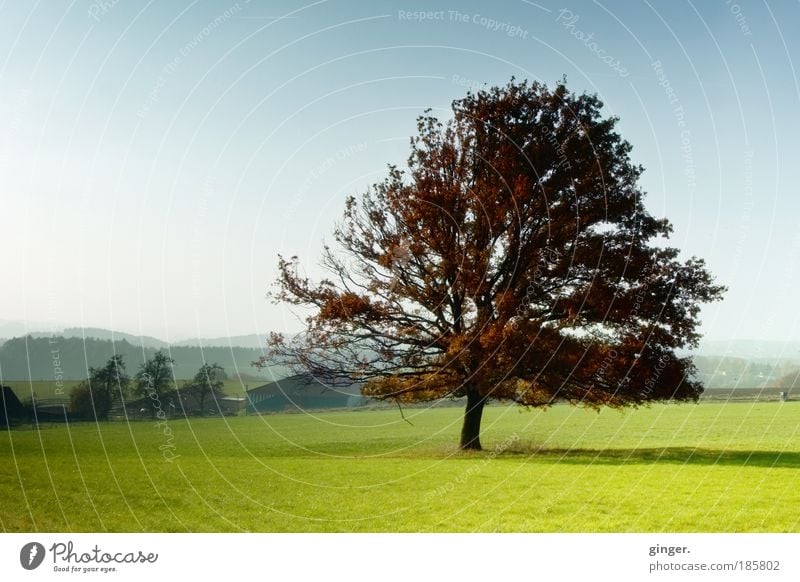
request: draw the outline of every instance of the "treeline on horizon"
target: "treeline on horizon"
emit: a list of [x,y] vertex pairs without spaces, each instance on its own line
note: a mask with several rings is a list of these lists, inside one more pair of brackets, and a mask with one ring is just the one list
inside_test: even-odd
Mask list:
[[[0,382],[23,381],[77,381],[87,379],[89,367],[102,367],[113,354],[122,355],[128,369],[136,369],[161,349],[176,361],[173,367],[176,379],[190,379],[204,363],[215,362],[222,366],[229,377],[238,374],[257,375],[267,379],[289,375],[283,370],[273,366],[269,372],[252,366],[265,352],[257,348],[221,346],[207,347],[194,346],[146,347],[122,339],[114,341],[106,339],[71,337],[39,337],[27,336],[6,340],[0,347]],[[800,368],[792,362],[758,362],[736,357],[719,357],[695,356],[699,377],[707,388],[743,388],[774,387],[794,389],[800,385]]]
[[[136,369],[160,349],[135,345],[124,339],[115,341],[91,338],[37,337],[28,336],[10,339],[0,346],[0,381],[30,380],[34,381],[83,380],[87,378],[89,368],[102,366],[115,354],[121,355],[129,369]],[[205,362],[216,362],[224,368],[229,377],[237,373],[264,376],[266,371],[255,368],[252,364],[265,354],[258,348],[226,347],[175,346],[161,349],[175,360],[173,368],[177,379],[191,378]]]

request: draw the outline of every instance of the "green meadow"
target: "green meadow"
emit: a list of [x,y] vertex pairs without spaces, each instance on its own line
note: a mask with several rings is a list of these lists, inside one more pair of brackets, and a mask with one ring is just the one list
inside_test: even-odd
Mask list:
[[76,380],[65,380],[60,382],[50,381],[41,381],[37,380],[33,381],[20,380],[18,381],[3,381],[2,384],[10,387],[21,401],[28,402],[33,396],[37,399],[51,399],[68,400],[71,392],[82,381]]
[[0,433],[0,529],[5,531],[222,532],[787,532],[800,531],[800,403],[740,403],[662,404],[634,410],[597,412],[560,405],[544,411],[500,406],[487,407],[483,427],[484,452],[463,454],[456,449],[462,411],[458,408],[406,409],[404,419],[396,409],[266,415],[258,417],[173,419],[161,424],[145,421],[19,427]]

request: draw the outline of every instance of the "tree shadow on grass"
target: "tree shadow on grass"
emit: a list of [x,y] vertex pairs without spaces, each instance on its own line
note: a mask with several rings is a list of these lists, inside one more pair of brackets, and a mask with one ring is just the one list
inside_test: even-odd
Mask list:
[[594,464],[613,465],[669,463],[692,465],[713,465],[794,468],[800,468],[800,452],[790,451],[758,450],[754,451],[680,447],[650,448],[614,448],[600,449],[539,447],[522,443],[520,445],[499,453],[496,458],[510,458],[522,456],[572,464]]

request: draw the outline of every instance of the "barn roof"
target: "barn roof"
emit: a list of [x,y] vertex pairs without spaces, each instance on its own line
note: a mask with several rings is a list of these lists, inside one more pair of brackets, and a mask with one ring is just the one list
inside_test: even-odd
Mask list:
[[339,385],[335,386],[328,385],[308,374],[298,374],[287,378],[265,384],[252,389],[248,390],[248,394],[252,395],[257,394],[282,395],[303,394],[307,395],[329,393],[337,393],[348,396],[361,395],[361,384],[355,384],[344,386]]

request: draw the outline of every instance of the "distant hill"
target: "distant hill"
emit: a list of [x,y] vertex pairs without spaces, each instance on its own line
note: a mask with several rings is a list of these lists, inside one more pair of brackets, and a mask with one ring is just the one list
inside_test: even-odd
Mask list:
[[745,389],[782,387],[782,379],[798,371],[800,367],[797,363],[786,359],[774,359],[770,361],[763,359],[752,359],[724,356],[694,356],[694,362],[698,372],[697,376],[704,384],[706,388]]
[[[118,341],[125,340],[134,345],[141,346],[148,348],[165,348],[169,346],[169,343],[150,336],[138,336],[126,333],[99,328],[87,328],[73,327],[65,329],[57,335],[67,338],[89,338]],[[33,333],[32,337],[51,337],[52,333]]]
[[28,323],[20,321],[0,320],[0,345],[11,338],[28,336],[36,338],[50,337],[54,335],[66,338],[89,338],[118,341],[125,340],[132,344],[142,346],[146,348],[165,348],[171,346],[243,347],[247,348],[262,348],[266,346],[267,334],[253,334],[223,337],[194,337],[172,342],[168,342],[151,336],[133,334],[101,328],[91,327],[66,327],[60,324],[35,322]]
[[[264,333],[217,337],[190,337],[177,341],[169,342],[150,336],[138,335],[101,328],[90,327],[68,326],[51,322],[27,322],[0,319],[0,344],[14,337],[50,337],[54,334],[63,337],[91,338],[120,341],[124,339],[130,343],[148,348],[165,348],[169,346],[189,346],[265,348],[268,334]],[[800,341],[735,339],[727,340],[714,340],[702,339],[698,349],[691,352],[697,356],[723,356],[756,360],[765,359],[772,360],[783,359],[796,361],[800,366]]]
[[[56,336],[38,337],[27,336],[6,341],[0,348],[0,381],[31,380],[54,380],[57,374],[64,380],[79,380],[87,377],[89,367],[101,367],[113,354],[121,354],[131,375],[136,372],[145,359],[152,358],[158,349],[132,343],[125,339],[115,341],[100,339]],[[240,374],[267,379],[286,376],[286,372],[277,367],[262,370],[251,365],[263,355],[262,350],[252,348],[226,347],[169,346],[163,349],[175,360],[174,373],[178,379],[191,379],[203,363],[219,363],[229,376]]]
[[735,357],[756,360],[765,359],[774,360],[781,359],[797,361],[800,365],[800,342],[796,341],[766,340],[737,340],[702,340],[699,349],[694,353],[704,356],[720,356]]
[[223,347],[230,346],[254,348],[259,348],[263,349],[266,345],[267,338],[266,334],[252,334],[248,335],[243,335],[227,337],[203,338],[189,338],[172,343],[173,346],[218,346]]
[[[179,379],[191,378],[203,362],[216,362],[223,366],[230,378],[239,373],[247,376],[250,384],[287,377],[289,371],[276,367],[263,370],[251,365],[265,353],[267,334],[252,334],[227,337],[189,338],[170,343],[151,336],[142,336],[100,328],[82,327],[67,327],[60,331],[53,331],[55,324],[0,320],[0,380],[52,380],[54,364],[49,342],[55,332],[65,380],[79,380],[86,377],[88,367],[99,367],[114,353],[122,353],[130,371],[135,372],[145,356],[150,358],[157,349],[168,350],[176,362],[175,372]],[[708,388],[755,388],[776,386],[779,380],[800,370],[800,341],[746,340],[703,340],[698,349],[692,352],[699,377]],[[40,331],[30,332],[25,340],[23,332],[36,325]]]
[[66,327],[62,325],[47,323],[27,323],[18,321],[0,320],[0,345],[13,337],[27,337],[40,338],[56,336],[67,338],[89,338],[120,341],[124,339],[133,344],[151,348],[160,348],[167,347],[169,343],[151,336],[137,335],[102,328],[88,327]]
[[4,341],[13,337],[21,337],[35,331],[40,332],[49,333],[63,329],[63,325],[50,322],[30,322],[10,320],[0,319],[0,342]]

